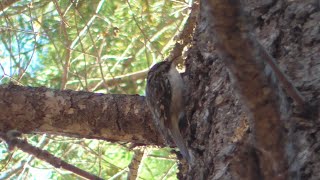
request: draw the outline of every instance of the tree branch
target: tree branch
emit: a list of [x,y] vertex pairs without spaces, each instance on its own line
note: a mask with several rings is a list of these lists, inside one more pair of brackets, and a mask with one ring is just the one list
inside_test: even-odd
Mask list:
[[98,83],[97,84],[94,88],[91,88],[91,90],[94,90],[103,88],[103,86],[102,86],[105,82],[105,85],[110,86],[115,86],[122,83],[135,81],[140,79],[144,79],[145,78],[147,74],[149,69],[145,69],[140,71],[139,71],[122,75],[116,76],[112,78],[105,78],[105,81],[103,81],[103,80]]
[[134,153],[133,157],[130,164],[129,165],[129,170],[127,180],[136,180],[138,179],[138,175],[139,169],[141,165],[142,161],[145,151],[144,149],[137,149],[133,151]]
[[78,92],[69,90],[65,91],[60,91],[48,89],[43,87],[37,88],[25,87],[13,85],[7,85],[5,86],[0,86],[0,131],[5,132],[9,130],[14,129],[24,133],[47,133],[84,138],[93,138],[111,141],[130,142],[139,145],[163,145],[163,141],[154,130],[151,119],[151,115],[145,102],[144,97],[136,95],[104,94],[98,94],[87,92]]
[[26,141],[28,140],[20,139],[15,135],[13,136],[9,135],[13,133],[16,134],[20,132],[16,131],[18,132],[11,132],[9,131],[8,133],[4,133],[0,132],[0,138],[6,141],[9,146],[12,146],[17,147],[21,150],[29,154],[31,154],[39,159],[43,160],[47,162],[56,168],[62,168],[66,170],[70,171],[82,177],[89,179],[101,180],[103,179],[95,175],[89,173],[66,162],[57,157],[53,156],[52,154],[47,151],[31,145]]

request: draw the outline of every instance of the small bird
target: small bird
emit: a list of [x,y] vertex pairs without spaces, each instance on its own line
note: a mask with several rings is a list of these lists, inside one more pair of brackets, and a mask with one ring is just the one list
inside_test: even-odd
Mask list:
[[171,61],[163,61],[156,64],[152,67],[148,73],[147,79],[146,92],[146,98],[148,106],[153,115],[153,121],[155,126],[168,144],[173,141],[178,148],[183,157],[190,163],[191,159],[188,149],[184,140],[180,132],[179,125],[179,121],[183,116],[185,108],[184,96],[185,90],[184,82],[179,73],[176,69],[175,64]]

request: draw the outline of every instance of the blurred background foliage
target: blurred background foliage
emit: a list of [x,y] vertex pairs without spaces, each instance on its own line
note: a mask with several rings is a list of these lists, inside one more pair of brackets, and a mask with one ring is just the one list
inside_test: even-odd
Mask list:
[[[174,38],[182,28],[188,16],[192,2],[187,0],[89,0],[0,0],[0,84],[11,82],[25,86],[31,86],[35,87],[44,86],[49,88],[79,90],[104,93],[135,94],[144,95],[145,79],[149,67],[156,62],[163,60],[169,53],[174,44]],[[82,140],[58,136],[46,135],[31,135],[27,137],[29,142],[50,152],[68,162],[105,179],[126,179],[133,154],[130,144],[114,144],[103,141],[93,140]],[[18,150],[8,152],[5,143],[1,141],[0,148],[0,179],[59,179],[82,179],[69,172],[54,168],[48,164]],[[176,161],[168,149],[159,150],[148,147],[141,149],[144,153],[142,164],[138,175],[140,179],[176,179]]]

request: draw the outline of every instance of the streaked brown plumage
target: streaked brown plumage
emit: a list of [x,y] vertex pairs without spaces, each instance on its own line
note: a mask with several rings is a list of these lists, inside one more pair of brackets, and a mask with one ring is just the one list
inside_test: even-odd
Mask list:
[[148,106],[153,115],[153,120],[154,124],[165,140],[169,144],[173,141],[178,148],[185,159],[190,163],[190,155],[179,129],[179,122],[180,118],[184,112],[185,104],[183,95],[185,90],[184,83],[173,62],[166,61],[162,61],[154,65],[150,70],[147,77],[146,96]]

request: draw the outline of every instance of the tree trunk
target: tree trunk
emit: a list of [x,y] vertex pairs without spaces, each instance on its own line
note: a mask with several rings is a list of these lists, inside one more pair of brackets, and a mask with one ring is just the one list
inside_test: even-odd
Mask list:
[[[183,178],[194,179],[320,179],[320,173],[319,151],[320,143],[318,109],[320,78],[319,62],[320,52],[320,21],[319,2],[314,0],[300,1],[242,1],[243,10],[250,15],[249,22],[257,39],[276,61],[276,65],[292,80],[293,84],[301,93],[306,103],[301,106],[288,97],[287,87],[269,84],[259,87],[256,83],[281,83],[276,75],[267,67],[251,78],[244,78],[243,74],[258,70],[252,68],[252,62],[248,61],[246,66],[236,70],[232,63],[237,63],[242,58],[248,60],[248,54],[255,52],[260,47],[257,45],[247,52],[248,47],[234,45],[242,43],[236,41],[228,47],[225,43],[233,38],[245,38],[234,29],[229,29],[224,27],[240,26],[242,18],[227,25],[227,18],[232,19],[234,6],[228,9],[226,4],[236,4],[237,1],[201,1],[198,25],[195,31],[193,45],[188,52],[186,76],[190,94],[187,116],[190,126],[188,130],[188,141],[196,157],[196,161],[188,174]],[[263,93],[265,87],[270,85],[271,92]],[[259,106],[251,106],[250,96]],[[261,58],[269,66],[265,58],[258,55],[256,57]],[[270,79],[261,80],[262,75]],[[252,94],[262,90],[262,94]],[[221,7],[226,9],[219,14]],[[270,97],[263,100],[265,94]],[[215,5],[210,10],[210,3]],[[241,54],[236,56],[232,51]],[[234,14],[236,18],[242,14]],[[220,17],[226,15],[226,20]],[[271,115],[275,113],[280,116]]]

